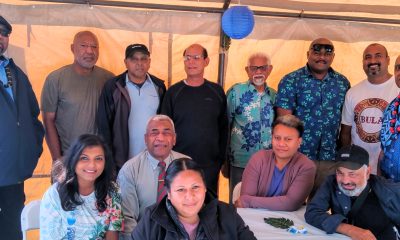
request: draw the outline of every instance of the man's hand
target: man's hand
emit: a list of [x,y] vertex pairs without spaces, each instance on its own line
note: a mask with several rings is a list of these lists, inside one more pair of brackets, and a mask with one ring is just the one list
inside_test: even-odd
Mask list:
[[235,202],[234,204],[236,208],[243,208],[243,205],[241,201],[240,196]]
[[348,236],[353,240],[376,240],[376,238],[370,230],[357,227],[349,224],[342,223],[338,226],[337,231],[338,232]]

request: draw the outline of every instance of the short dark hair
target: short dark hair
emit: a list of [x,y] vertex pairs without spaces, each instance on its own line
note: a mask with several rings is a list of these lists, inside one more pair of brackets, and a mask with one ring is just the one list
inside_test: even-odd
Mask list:
[[61,204],[64,211],[72,211],[79,205],[84,204],[79,194],[79,186],[77,176],[75,170],[77,164],[80,159],[80,156],[85,148],[99,146],[104,150],[105,164],[104,169],[101,175],[96,179],[94,184],[95,186],[96,205],[99,212],[103,212],[107,207],[106,199],[107,195],[117,191],[116,186],[113,181],[115,180],[115,172],[114,163],[111,151],[105,142],[100,136],[89,134],[85,134],[78,137],[68,150],[63,160],[63,171],[65,171],[65,176],[59,183],[57,190],[60,196]]
[[303,137],[302,136],[304,132],[304,125],[302,121],[294,115],[289,114],[287,115],[280,116],[273,122],[272,127],[272,134],[273,132],[275,127],[280,124],[290,128],[293,128],[297,130],[299,134],[299,137]]
[[190,46],[184,50],[183,55],[184,57],[186,53],[186,50],[190,47],[194,45],[198,45],[202,47],[203,51],[202,50],[203,59],[209,58],[208,57],[208,52],[206,48],[201,45],[197,44],[194,44]]
[[171,184],[175,177],[181,172],[187,170],[191,170],[199,173],[200,174],[204,184],[205,184],[205,179],[203,171],[197,164],[196,162],[191,159],[187,158],[180,158],[171,162],[166,171],[166,174],[164,180],[164,184],[168,192],[170,192],[171,186]]

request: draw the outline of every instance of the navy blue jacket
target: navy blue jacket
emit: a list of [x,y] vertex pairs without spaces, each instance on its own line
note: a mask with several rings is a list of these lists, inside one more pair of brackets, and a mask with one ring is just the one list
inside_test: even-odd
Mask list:
[[[205,234],[205,238],[211,240],[256,240],[254,234],[244,222],[233,206],[219,201],[211,194],[207,192],[203,208],[200,210],[199,215],[200,220],[199,227],[203,228]],[[166,204],[167,196],[160,201],[160,203],[148,207],[145,211],[145,213],[132,233],[132,240],[187,240],[187,238],[183,236],[171,216]]]
[[9,64],[13,81],[13,90],[14,102],[1,83],[0,85],[0,177],[0,187],[19,183],[32,176],[33,171],[43,150],[42,146],[44,134],[44,129],[41,123],[38,119],[39,111],[38,102],[27,77],[18,66],[17,67],[11,58]]
[[[305,217],[306,222],[328,233],[334,233],[340,223],[344,220],[351,209],[351,199],[349,197],[339,190],[335,175],[332,175],[327,177],[325,181],[318,190],[316,194],[307,206]],[[372,189],[375,193],[386,216],[395,224],[400,225],[400,183],[395,183],[374,175],[370,175],[369,183]],[[331,210],[331,215],[326,211]]]

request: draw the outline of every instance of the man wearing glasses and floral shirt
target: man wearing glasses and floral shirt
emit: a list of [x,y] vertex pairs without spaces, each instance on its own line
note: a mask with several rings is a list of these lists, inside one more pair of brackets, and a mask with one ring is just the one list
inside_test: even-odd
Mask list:
[[235,84],[227,91],[228,116],[230,127],[230,143],[229,147],[230,169],[229,179],[230,199],[232,199],[232,195],[233,189],[237,183],[241,181],[243,172],[252,154],[262,149],[269,149],[271,144],[271,127],[275,114],[273,109],[276,92],[275,90],[267,86],[266,81],[271,72],[273,67],[268,56],[262,53],[255,53],[249,57],[247,66],[245,68],[249,78],[246,82]]
[[320,38],[313,41],[310,46],[307,56],[308,60],[306,66],[288,74],[279,83],[276,101],[277,112],[278,116],[288,114],[292,114],[298,117],[303,121],[305,126],[302,145],[299,150],[306,155],[317,164],[317,173],[315,183],[315,187],[319,186],[327,175],[334,173],[333,162],[336,152],[336,147],[341,119],[341,115],[346,93],[350,87],[350,83],[346,77],[332,69],[331,65],[334,58],[334,47],[331,41],[325,38]]

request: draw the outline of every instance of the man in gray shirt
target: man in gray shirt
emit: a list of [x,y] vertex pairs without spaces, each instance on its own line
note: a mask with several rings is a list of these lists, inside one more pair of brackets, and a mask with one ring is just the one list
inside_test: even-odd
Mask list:
[[156,115],[149,120],[147,125],[146,132],[144,136],[145,142],[147,148],[136,156],[125,163],[119,172],[118,177],[118,182],[120,186],[122,199],[122,210],[124,214],[125,224],[124,230],[120,235],[120,239],[131,239],[130,235],[136,226],[141,217],[144,213],[145,208],[155,203],[162,196],[158,196],[159,184],[159,177],[162,172],[161,162],[165,162],[165,170],[172,161],[187,156],[171,150],[175,144],[176,138],[174,125],[172,121],[168,116],[162,115]]
[[91,31],[83,31],[76,34],[70,49],[74,55],[74,62],[50,73],[46,79],[42,92],[41,99],[41,107],[44,124],[46,132],[46,139],[53,161],[60,158],[68,148],[73,140],[83,133],[96,133],[95,118],[99,97],[104,84],[109,79],[113,77],[112,73],[95,65],[98,59],[99,53],[99,45],[97,37]]

